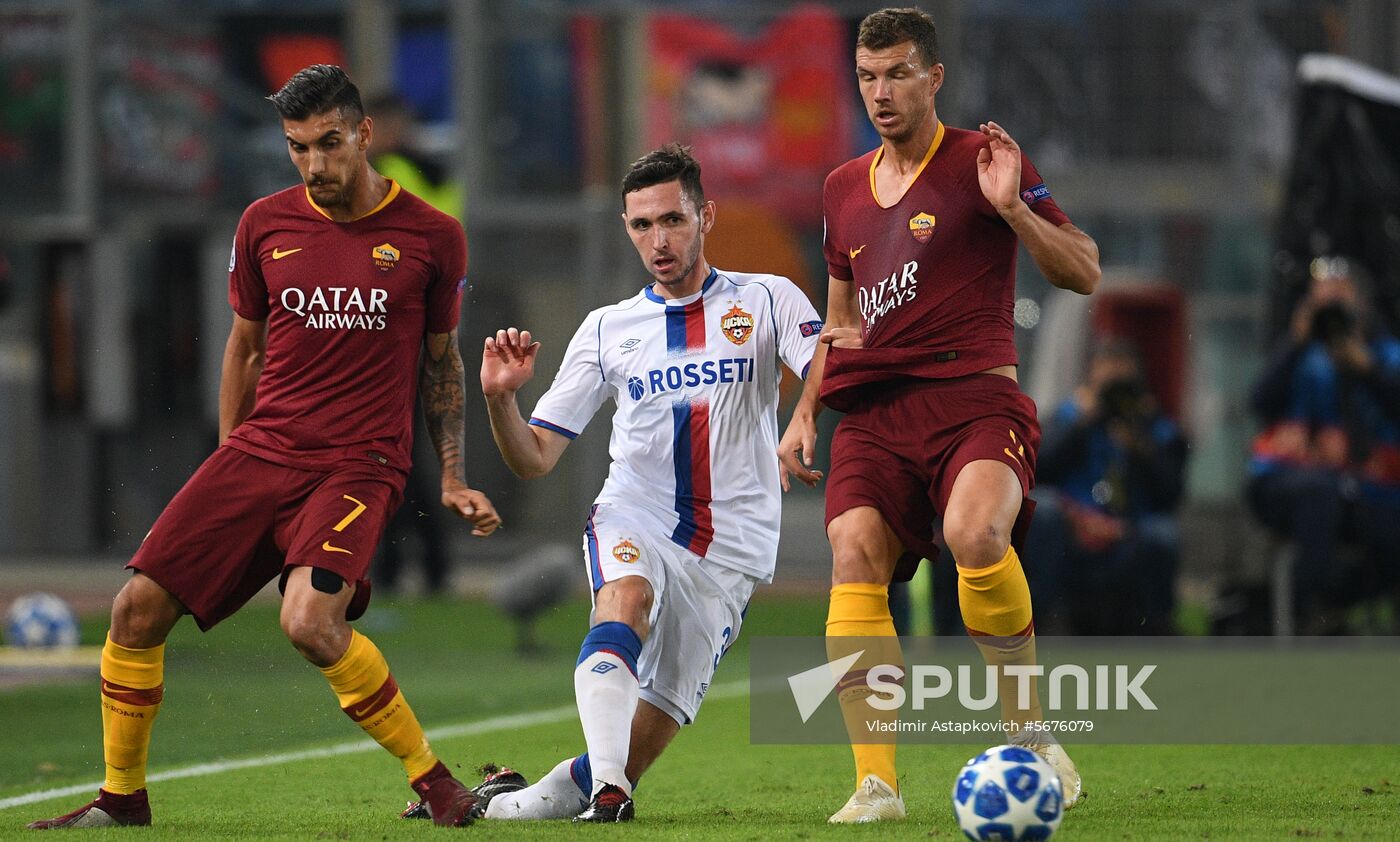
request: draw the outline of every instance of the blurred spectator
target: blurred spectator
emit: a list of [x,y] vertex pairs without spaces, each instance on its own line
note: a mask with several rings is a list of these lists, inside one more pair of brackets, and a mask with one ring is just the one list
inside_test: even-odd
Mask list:
[[1027,542],[1037,628],[1045,633],[1104,634],[1168,634],[1173,633],[1174,587],[1179,555],[1178,525],[1174,514],[1183,496],[1187,444],[1178,426],[1162,414],[1147,384],[1137,349],[1129,342],[1114,339],[1102,343],[1091,357],[1088,378],[1045,422],[1036,464],[1037,508]]
[[[1265,525],[1293,542],[1298,550],[1294,578],[1297,627],[1307,634],[1343,630],[1342,608],[1397,584],[1395,548],[1400,542],[1400,342],[1379,323],[1368,292],[1343,258],[1324,258],[1313,261],[1309,289],[1294,309],[1291,326],[1253,392],[1251,405],[1263,428],[1255,439],[1247,494],[1252,510]],[[1361,552],[1361,559],[1347,562],[1338,550],[1342,543],[1354,543]]]
[[[402,504],[386,529],[372,572],[374,583],[383,592],[392,593],[397,590],[406,559],[413,548],[408,544],[409,536],[416,534],[418,556],[423,566],[423,593],[430,596],[442,594],[447,584],[450,562],[439,518],[436,469],[437,461],[431,450],[420,407],[415,413],[414,457]],[[454,185],[446,182],[440,168],[414,151],[413,133],[418,129],[409,106],[397,96],[385,95],[370,100],[365,108],[374,122],[370,154],[372,166],[379,172],[439,210],[460,219],[463,211],[462,192]]]
[[422,154],[415,140],[420,130],[410,106],[396,95],[389,94],[376,97],[367,103],[366,110],[374,121],[371,161],[376,170],[442,212],[461,220],[464,212],[464,197],[460,188],[448,180],[441,166]]

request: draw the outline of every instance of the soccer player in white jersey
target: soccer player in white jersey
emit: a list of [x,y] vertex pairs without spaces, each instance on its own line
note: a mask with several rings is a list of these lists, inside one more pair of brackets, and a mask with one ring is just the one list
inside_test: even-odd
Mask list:
[[704,199],[699,166],[686,148],[672,143],[637,160],[623,180],[623,222],[653,281],[633,297],[590,312],[575,334],[553,383],[527,422],[517,408],[516,391],[531,378],[539,344],[514,327],[486,339],[481,378],[496,442],[510,468],[523,479],[545,475],[606,400],[615,401],[609,473],[584,528],[584,552],[593,595],[592,621],[577,662],[574,687],[588,753],[561,762],[536,785],[514,791],[524,780],[506,769],[476,789],[489,799],[487,818],[545,819],[574,816],[576,821],[621,822],[633,818],[632,786],[697,711],[723,653],[737,637],[754,586],[772,580],[779,534],[780,486],[776,411],[781,360],[804,376],[823,324],[805,295],[786,277],[718,271],[703,256],[704,237],[715,221],[715,204]]

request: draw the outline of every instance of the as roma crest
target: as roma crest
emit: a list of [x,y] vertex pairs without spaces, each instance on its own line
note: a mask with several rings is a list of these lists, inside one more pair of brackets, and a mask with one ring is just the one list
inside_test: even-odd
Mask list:
[[755,324],[753,316],[735,304],[721,319],[721,327],[723,335],[736,345],[742,345],[746,343],[753,333]]
[[635,563],[640,557],[640,549],[628,539],[624,539],[612,549],[613,556],[620,562],[627,563]]
[[909,228],[913,237],[921,243],[927,243],[934,234],[935,220],[934,215],[922,211],[909,220]]
[[402,253],[389,243],[385,242],[371,249],[371,255],[375,263],[383,272],[395,267],[400,259]]

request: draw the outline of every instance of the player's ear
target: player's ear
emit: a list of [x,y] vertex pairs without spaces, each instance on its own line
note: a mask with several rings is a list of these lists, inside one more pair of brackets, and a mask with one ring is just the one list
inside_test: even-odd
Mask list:
[[712,228],[716,218],[716,206],[713,200],[704,203],[701,208],[701,233],[708,233]]
[[370,144],[372,139],[373,125],[373,119],[367,115],[362,118],[357,129],[358,137],[358,148],[362,150],[366,149]]
[[936,63],[929,69],[929,76],[931,89],[931,93],[936,94],[941,88],[944,81],[945,69],[943,63]]

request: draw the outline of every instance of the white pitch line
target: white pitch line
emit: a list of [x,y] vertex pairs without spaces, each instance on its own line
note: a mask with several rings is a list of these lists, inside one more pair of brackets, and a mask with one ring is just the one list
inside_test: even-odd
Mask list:
[[[375,751],[381,746],[366,737],[330,746],[254,757],[197,764],[154,773],[147,777],[148,783],[207,776],[236,770],[269,766],[308,760]],[[432,740],[469,736],[562,722],[577,716],[577,707],[570,705],[538,711],[494,717],[487,719],[428,729],[425,734]],[[103,781],[87,783],[37,791],[0,800],[0,810],[81,794],[93,793]],[[714,686],[705,698],[727,698],[747,695],[748,681],[736,681]]]

